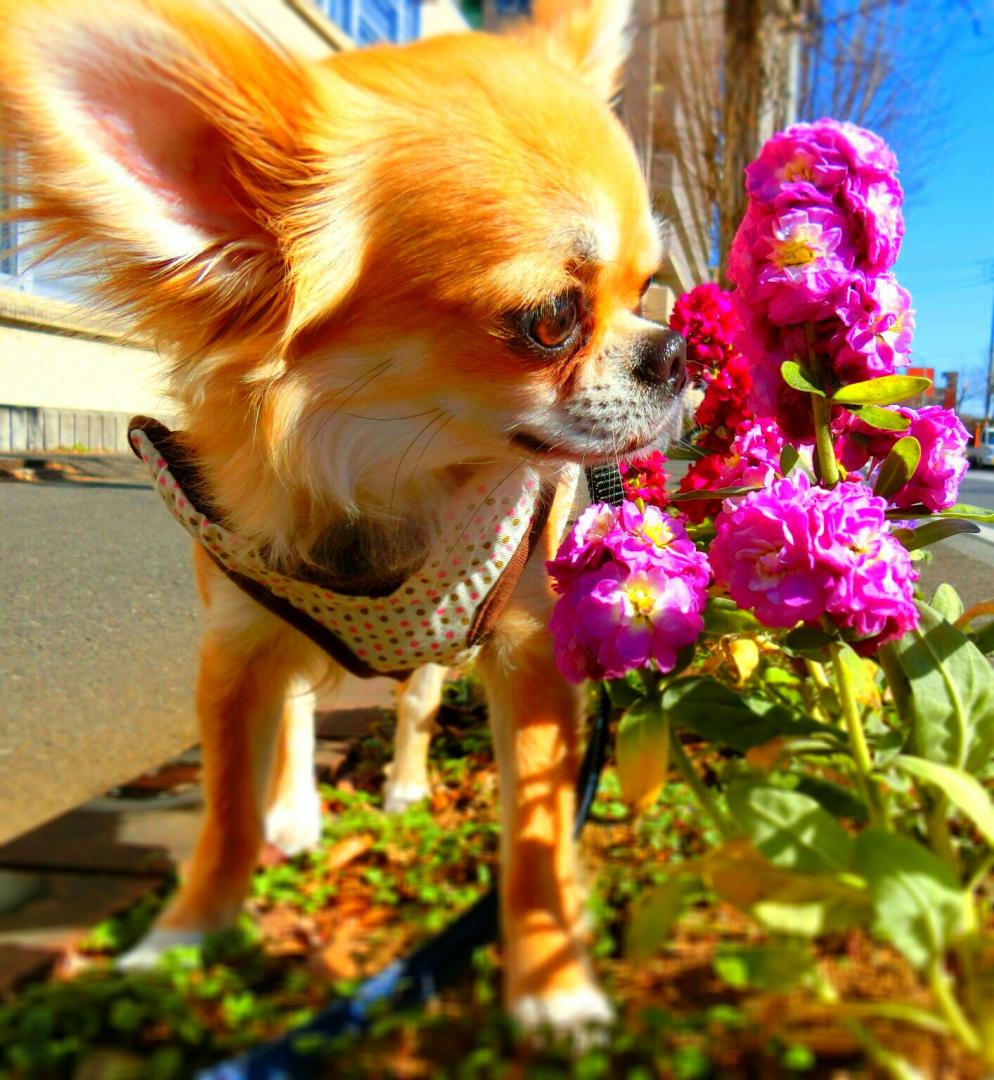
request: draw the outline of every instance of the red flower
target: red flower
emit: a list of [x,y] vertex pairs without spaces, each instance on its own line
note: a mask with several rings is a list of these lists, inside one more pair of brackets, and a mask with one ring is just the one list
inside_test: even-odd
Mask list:
[[668,475],[664,467],[668,459],[659,451],[655,450],[648,454],[631,460],[622,464],[622,474],[625,497],[629,500],[642,499],[644,503],[658,507],[666,506],[668,498],[665,488],[668,480]]
[[752,414],[747,405],[747,400],[752,384],[750,369],[747,361],[741,353],[733,352],[728,357],[723,366],[713,374],[704,375],[707,384],[704,397],[695,414],[696,423],[705,430],[698,443],[703,449],[716,452],[726,452],[740,425],[751,419]]

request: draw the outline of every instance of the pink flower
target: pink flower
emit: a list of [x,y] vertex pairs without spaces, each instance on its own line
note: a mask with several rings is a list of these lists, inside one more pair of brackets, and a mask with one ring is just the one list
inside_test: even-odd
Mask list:
[[864,177],[855,180],[847,187],[847,204],[856,225],[854,236],[861,269],[872,274],[889,270],[897,260],[904,232],[904,224],[902,210],[903,192],[896,178],[887,176],[880,179],[867,182]]
[[863,381],[883,375],[894,373],[896,369],[909,363],[914,321],[910,295],[900,287],[892,274],[882,274],[874,278],[855,277],[837,309],[837,318],[823,328],[832,336],[822,347],[830,355],[832,371],[840,383]]
[[825,617],[848,636],[868,647],[900,636],[918,623],[913,600],[913,584],[917,577],[907,552],[891,535],[884,514],[887,504],[861,483],[844,483],[831,490],[812,485],[802,471],[739,499],[727,500],[716,520],[716,535],[709,552],[716,580],[740,606],[753,610],[760,621],[771,627],[791,627],[801,623],[818,626]]
[[750,199],[770,208],[787,204],[839,201],[839,196],[854,179],[863,184],[893,177],[897,164],[896,159],[884,142],[871,132],[849,123],[840,123],[831,119],[823,119],[813,123],[797,124],[767,140],[756,160],[746,167],[746,186]]
[[662,671],[672,670],[678,650],[693,642],[700,633],[710,571],[706,558],[687,537],[683,525],[651,505],[642,513],[634,503],[626,502],[619,509],[600,503],[586,510],[562,543],[555,559],[546,564],[559,597],[551,621],[558,663],[566,678],[578,682],[586,678],[614,678],[654,660]]
[[857,419],[836,446],[842,465],[851,470],[860,469],[870,461],[877,465],[885,458],[896,441],[906,435],[917,439],[921,447],[921,459],[910,481],[889,497],[891,506],[906,507],[920,504],[933,511],[947,509],[956,503],[961,482],[968,468],[965,452],[969,437],[967,430],[952,411],[934,405],[917,410],[899,407],[890,410],[911,421],[910,428],[900,433],[874,428]]
[[772,208],[776,204],[783,201],[800,202],[830,201],[845,182],[849,173],[850,161],[836,127],[823,124],[797,124],[771,137],[763,146],[759,156],[745,168],[746,186],[750,199]]
[[580,682],[586,679],[617,678],[654,660],[661,672],[670,671],[676,664],[678,650],[695,642],[703,627],[703,596],[687,581],[657,568],[629,573],[621,565],[610,563],[593,572],[584,573],[558,601],[550,622],[559,668],[569,681]]
[[770,214],[750,206],[733,242],[729,257],[728,274],[742,292],[745,300],[765,311],[773,324],[786,325],[820,317],[837,292],[849,283],[856,267],[846,219],[831,207],[808,205]]

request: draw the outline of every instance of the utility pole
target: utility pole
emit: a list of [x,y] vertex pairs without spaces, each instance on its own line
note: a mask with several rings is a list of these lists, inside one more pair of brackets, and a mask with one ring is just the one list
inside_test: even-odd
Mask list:
[[985,429],[991,422],[991,407],[992,385],[994,381],[994,304],[992,304],[992,316],[988,355],[988,361],[985,384],[985,394],[983,420],[983,425]]

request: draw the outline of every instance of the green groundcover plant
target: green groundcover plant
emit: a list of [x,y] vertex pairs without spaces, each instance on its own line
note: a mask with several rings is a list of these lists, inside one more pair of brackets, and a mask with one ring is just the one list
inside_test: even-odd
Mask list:
[[[671,318],[707,388],[696,417],[702,428],[679,493],[668,500],[661,454],[627,464],[623,505],[594,504],[581,515],[548,568],[560,597],[552,621],[560,668],[571,681],[600,680],[621,711],[616,760],[624,794],[636,807],[652,804],[671,764],[680,772],[722,838],[704,857],[680,868],[639,903],[632,932],[643,945],[664,942],[681,913],[681,898],[703,884],[750,915],[769,933],[769,945],[737,955],[735,979],[758,987],[801,984],[838,1008],[851,1033],[894,1075],[912,1075],[896,1051],[879,1046],[863,1025],[858,1005],[844,1002],[815,960],[809,943],[836,931],[865,927],[908,959],[929,988],[934,1012],[896,1001],[880,1007],[896,1018],[948,1032],[989,1067],[994,1067],[994,940],[987,931],[994,809],[986,783],[994,740],[994,675],[985,654],[994,649],[993,624],[975,625],[994,605],[965,610],[953,588],[944,585],[927,604],[916,594],[917,566],[930,544],[994,520],[992,513],[957,502],[968,432],[952,412],[935,406],[908,408],[930,384],[906,373],[914,320],[909,297],[890,272],[904,232],[895,157],[878,137],[852,125],[826,120],[790,128],[772,138],[745,172],[749,206],[732,246],[727,272],[735,292],[702,285],[680,299]],[[732,752],[718,770],[725,800],[716,800],[685,754],[681,733],[690,732]],[[737,679],[718,678],[718,656],[731,657]]]

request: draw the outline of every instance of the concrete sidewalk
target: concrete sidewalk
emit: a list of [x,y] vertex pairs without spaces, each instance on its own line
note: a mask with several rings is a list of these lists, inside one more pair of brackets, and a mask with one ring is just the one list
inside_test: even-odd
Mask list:
[[[44,973],[95,925],[157,887],[190,856],[197,834],[201,809],[199,752],[194,749],[149,773],[0,846],[0,995],[28,978]],[[394,687],[387,679],[346,685],[337,710],[318,714],[317,770],[320,781],[334,781],[355,739],[362,736],[393,701]]]

